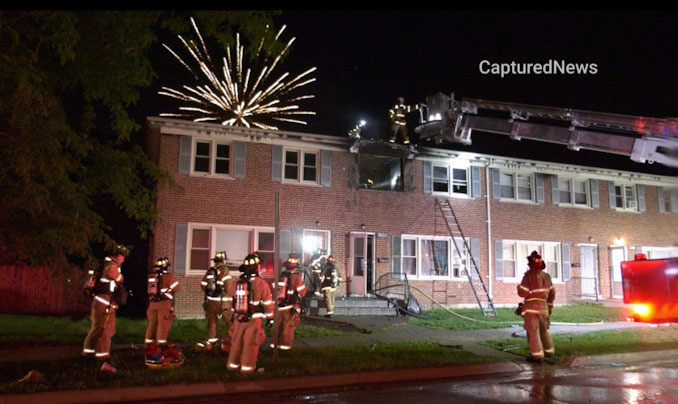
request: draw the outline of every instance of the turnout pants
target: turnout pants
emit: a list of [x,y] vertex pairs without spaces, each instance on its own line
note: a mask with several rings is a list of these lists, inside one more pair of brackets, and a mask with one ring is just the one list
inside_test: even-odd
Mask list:
[[334,305],[336,290],[336,288],[333,288],[327,287],[322,289],[322,291],[324,298],[324,302],[327,310],[326,314],[331,315],[333,314]]
[[391,134],[389,140],[391,142],[395,142],[398,134],[401,134],[403,139],[403,143],[409,143],[409,137],[408,130],[406,126],[407,125],[400,125],[393,123],[395,124],[391,124]]
[[549,331],[548,331],[550,324],[548,312],[532,313],[526,313],[524,317],[524,327],[526,331],[531,355],[535,359],[543,359],[545,355],[551,357],[554,353],[554,346]]
[[[279,310],[278,315],[278,336],[277,347],[283,350],[287,350],[291,349],[292,344],[294,337],[295,328],[300,323],[300,316],[298,311],[293,307],[283,310]],[[270,347],[274,348],[274,343],[272,342]]]
[[162,300],[157,302],[150,302],[146,312],[148,321],[148,324],[145,336],[145,344],[153,343],[154,342],[160,345],[167,344],[168,339],[168,335],[170,331],[172,322],[174,315],[170,300]]
[[232,335],[233,328],[232,313],[228,304],[221,301],[212,300],[208,300],[205,314],[207,321],[207,341],[214,344],[218,339],[218,318],[221,317],[226,326],[226,332],[224,337],[228,337]]
[[99,360],[106,360],[110,358],[110,352],[111,340],[116,331],[116,310],[111,306],[109,313],[105,313],[108,306],[95,299],[92,304],[90,319],[91,319],[91,327],[87,336],[84,342],[83,351],[83,356],[93,356]]
[[262,328],[262,318],[255,318],[245,322],[236,320],[234,325],[231,349],[229,355],[227,367],[228,371],[235,371],[239,369],[241,373],[251,373],[255,371],[259,349],[259,345],[264,342],[266,336]]

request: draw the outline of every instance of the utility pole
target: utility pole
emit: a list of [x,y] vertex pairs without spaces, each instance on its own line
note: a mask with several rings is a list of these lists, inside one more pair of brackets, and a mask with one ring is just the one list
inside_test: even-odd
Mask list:
[[278,349],[277,345],[279,320],[278,317],[278,284],[280,276],[280,255],[279,251],[280,249],[280,234],[279,223],[280,201],[280,193],[276,191],[275,198],[275,215],[274,224],[275,228],[274,247],[274,286],[273,290],[274,308],[274,324],[272,336],[271,338],[273,342],[273,363],[277,365],[278,357]]

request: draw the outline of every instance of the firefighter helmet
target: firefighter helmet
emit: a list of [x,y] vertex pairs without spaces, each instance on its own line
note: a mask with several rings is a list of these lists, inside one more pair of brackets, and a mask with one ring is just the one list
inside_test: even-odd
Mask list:
[[214,258],[211,260],[215,262],[215,263],[219,262],[223,262],[228,259],[225,251],[221,251],[216,253]]
[[331,254],[327,259],[327,261],[333,264],[335,263],[335,259]]
[[249,274],[257,272],[259,267],[260,259],[257,253],[249,254],[245,257],[242,265],[239,268],[241,272]]
[[292,254],[291,254],[287,260],[283,265],[285,268],[290,269],[298,269],[299,259],[296,255]]
[[535,250],[526,258],[529,260],[541,259],[542,258],[540,254]]
[[115,245],[109,248],[109,252],[111,256],[120,255],[124,255],[122,256],[127,257],[129,254],[129,248],[126,246],[118,244]]
[[538,269],[545,269],[546,266],[541,256],[537,251],[533,251],[527,258],[528,259],[528,263],[531,267],[534,263]]
[[172,265],[171,264],[168,259],[167,257],[162,257],[157,259],[155,265],[156,267],[165,268],[166,268]]

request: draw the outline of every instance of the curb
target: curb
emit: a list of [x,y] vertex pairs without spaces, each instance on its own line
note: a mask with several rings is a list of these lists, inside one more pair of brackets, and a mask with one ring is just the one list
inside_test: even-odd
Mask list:
[[279,391],[377,383],[440,379],[524,371],[518,364],[508,362],[486,364],[450,366],[439,368],[406,369],[368,372],[361,372],[335,375],[305,376],[286,378],[277,378],[262,380],[165,385],[160,389],[156,386],[141,386],[117,388],[63,391],[0,396],[0,403],[42,404],[47,403],[104,403],[111,402],[161,399],[245,393],[257,393]]
[[636,362],[657,360],[661,360],[669,358],[674,358],[678,357],[678,349],[674,350],[642,351],[636,352],[624,353],[578,357],[573,358],[565,362],[562,366],[569,367],[575,367],[590,366],[630,362]]

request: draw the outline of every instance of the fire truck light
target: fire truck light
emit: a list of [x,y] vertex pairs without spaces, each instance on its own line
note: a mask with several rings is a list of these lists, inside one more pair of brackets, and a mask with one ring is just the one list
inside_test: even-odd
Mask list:
[[633,311],[637,314],[641,316],[645,316],[649,314],[650,310],[649,306],[644,304],[633,304],[632,307]]
[[678,268],[677,268],[666,269],[665,273],[667,276],[672,275],[677,275],[678,273]]

